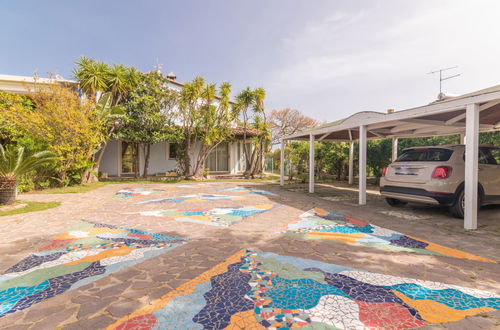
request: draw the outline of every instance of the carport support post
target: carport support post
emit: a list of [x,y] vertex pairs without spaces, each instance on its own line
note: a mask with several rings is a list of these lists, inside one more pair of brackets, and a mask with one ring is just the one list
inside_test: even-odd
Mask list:
[[353,184],[354,180],[354,141],[351,140],[349,144],[349,167],[348,184],[351,185]]
[[365,125],[361,125],[359,128],[359,205],[366,205],[366,174],[367,152],[367,130]]
[[314,193],[314,189],[315,171],[315,161],[314,148],[315,138],[313,134],[310,134],[309,149],[309,193]]
[[284,186],[284,174],[285,168],[284,159],[285,161],[284,152],[284,141],[285,140],[281,139],[280,158],[280,186]]
[[393,162],[397,159],[398,155],[398,138],[392,138],[392,162]]
[[478,186],[478,166],[479,136],[479,104],[468,104],[466,110],[466,135],[467,137],[465,147],[465,195],[464,228],[468,230],[473,230],[477,229]]

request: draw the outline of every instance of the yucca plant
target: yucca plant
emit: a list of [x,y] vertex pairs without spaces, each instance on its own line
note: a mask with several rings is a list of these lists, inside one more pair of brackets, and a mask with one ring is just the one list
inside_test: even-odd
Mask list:
[[10,204],[15,201],[17,193],[17,178],[18,178],[36,169],[40,166],[51,162],[55,159],[50,151],[44,151],[33,154],[30,154],[26,152],[24,147],[15,147],[11,146],[3,147],[0,143],[0,204]]

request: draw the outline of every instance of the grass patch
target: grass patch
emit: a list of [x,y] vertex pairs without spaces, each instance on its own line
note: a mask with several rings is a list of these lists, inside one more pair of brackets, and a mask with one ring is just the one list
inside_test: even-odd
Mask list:
[[24,213],[40,211],[45,210],[59,206],[62,203],[58,202],[36,202],[24,201],[20,203],[27,204],[25,207],[14,209],[7,211],[0,211],[0,216],[5,216]]
[[93,183],[85,184],[56,188],[47,188],[49,189],[31,191],[30,193],[43,194],[56,194],[79,193],[83,193],[99,188],[108,184],[108,182],[95,182]]
[[167,180],[163,179],[137,180],[133,179],[127,180],[120,180],[106,179],[102,181],[92,183],[56,188],[50,188],[42,190],[34,190],[27,193],[44,194],[58,194],[79,193],[83,193],[111,184],[129,184],[133,185],[142,184],[167,184],[190,183],[219,182],[263,182],[273,180],[280,177],[269,175],[262,178],[248,179],[213,179],[200,181],[179,179],[177,180],[171,179]]

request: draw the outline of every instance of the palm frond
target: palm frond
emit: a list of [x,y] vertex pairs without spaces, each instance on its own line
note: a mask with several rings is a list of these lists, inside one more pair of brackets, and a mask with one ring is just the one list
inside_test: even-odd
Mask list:
[[0,144],[0,177],[16,178],[24,175],[34,170],[43,165],[53,162],[56,158],[48,151],[43,151],[33,154],[28,154],[23,146],[16,148],[12,146],[4,147]]

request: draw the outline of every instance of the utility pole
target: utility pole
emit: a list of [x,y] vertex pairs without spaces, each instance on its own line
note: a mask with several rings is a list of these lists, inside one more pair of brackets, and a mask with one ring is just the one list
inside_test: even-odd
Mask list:
[[439,73],[439,91],[438,98],[439,100],[443,99],[444,95],[442,91],[442,81],[450,79],[460,76],[460,74],[456,74],[451,76],[443,77],[442,73],[444,72],[442,71],[447,71],[449,70],[458,68],[458,66],[454,66],[452,67],[444,68],[429,72],[428,74],[432,74]]

